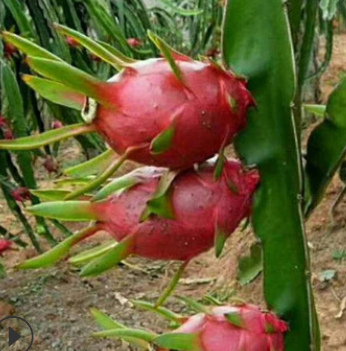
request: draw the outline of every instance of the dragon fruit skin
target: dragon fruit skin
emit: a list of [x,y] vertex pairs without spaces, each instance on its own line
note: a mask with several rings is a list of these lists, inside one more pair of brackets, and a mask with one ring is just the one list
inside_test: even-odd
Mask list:
[[5,251],[11,250],[13,246],[13,242],[8,240],[2,239],[0,239],[0,256],[2,256]]
[[[207,314],[200,313],[189,318],[180,328],[176,329],[173,333],[189,334],[193,334],[197,335],[197,341],[200,351],[284,351],[284,333],[288,331],[288,325],[272,313],[264,312],[254,305],[242,305],[240,306],[221,306],[212,308],[211,312]],[[160,351],[169,351],[164,349],[160,349]],[[236,323],[232,322],[233,318]]]
[[127,41],[128,45],[134,48],[137,48],[143,45],[143,42],[140,40],[136,38],[131,38],[127,39]]
[[[131,235],[133,239],[129,252],[147,258],[165,260],[178,260],[187,261],[201,253],[210,249],[214,245],[216,232],[218,229],[227,237],[233,232],[242,220],[250,214],[252,195],[259,181],[259,177],[257,171],[245,172],[239,162],[229,161],[225,164],[222,176],[218,181],[213,178],[214,166],[205,166],[200,172],[188,171],[181,174],[173,181],[171,199],[175,216],[175,220],[152,216],[144,222],[140,221],[141,214],[145,210],[147,202],[155,193],[159,180],[156,178],[145,183],[138,184],[126,191],[104,202],[91,204],[92,210],[103,226],[118,242]],[[238,193],[234,193],[234,186]],[[232,189],[229,187],[232,182]]]
[[25,187],[19,187],[15,189],[14,189],[11,194],[15,201],[23,203],[26,201],[31,199],[31,194],[29,189]]
[[[99,105],[96,116],[92,123],[100,133],[104,135],[110,146],[118,153],[123,154],[131,148],[143,146],[129,156],[133,160],[143,164],[152,165],[174,169],[183,169],[204,161],[218,152],[224,146],[230,143],[237,132],[245,127],[247,109],[253,105],[252,97],[246,89],[244,81],[238,79],[231,73],[223,70],[210,63],[198,62],[177,56],[176,61],[182,73],[182,82],[176,78],[168,62],[164,59],[152,59],[132,64],[121,73],[109,80],[106,88],[103,93],[107,99],[115,108]],[[168,147],[160,152],[153,151],[153,140],[166,130],[171,130],[172,134]]]

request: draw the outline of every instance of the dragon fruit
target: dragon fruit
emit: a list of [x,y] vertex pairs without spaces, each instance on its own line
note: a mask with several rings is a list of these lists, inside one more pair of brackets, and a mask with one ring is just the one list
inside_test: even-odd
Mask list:
[[29,55],[27,61],[31,68],[51,80],[26,75],[23,80],[44,97],[60,104],[82,110],[82,116],[86,123],[61,128],[59,133],[48,132],[37,139],[37,136],[23,140],[7,141],[0,141],[0,149],[19,150],[35,148],[73,136],[84,133],[97,132],[104,136],[111,148],[122,157],[105,171],[107,175],[114,173],[127,158],[143,164],[180,170],[186,169],[211,157],[225,148],[233,139],[236,134],[245,127],[247,111],[254,103],[243,78],[237,76],[208,58],[203,61],[197,61],[175,51],[153,33],[148,33],[151,39],[161,51],[164,57],[137,61],[123,55],[105,43],[100,44],[76,31],[60,25],[56,25],[57,29],[68,37],[72,38],[98,56],[117,68],[120,72],[106,82],[97,79],[65,63],[59,58],[29,41],[10,33],[3,33],[4,40],[12,43]]
[[[111,252],[106,254],[112,260],[112,267],[129,255],[133,254],[156,260],[177,260],[187,262],[199,254],[208,250],[215,244],[217,257],[220,255],[225,241],[236,228],[242,220],[250,215],[251,199],[259,180],[258,171],[245,171],[239,162],[230,160],[225,163],[221,176],[217,179],[214,178],[215,167],[210,163],[202,164],[198,170],[189,170],[181,173],[174,179],[169,192],[172,215],[172,219],[163,218],[152,214],[147,220],[141,221],[148,202],[152,201],[162,174],[164,170],[151,167],[137,170],[119,179],[104,188],[96,197],[96,201],[78,201],[43,203],[27,209],[33,214],[63,220],[97,220],[96,225],[87,229],[85,233],[76,233],[76,239],[67,239],[69,243],[75,243],[100,230],[106,231],[120,243]],[[60,247],[53,249],[51,254],[44,254],[43,260],[39,257],[24,263],[23,268],[35,268],[45,265],[50,265],[67,253],[71,245],[67,245],[62,252]],[[95,275],[95,269],[87,266],[84,271],[84,275]],[[117,188],[116,193],[103,199]],[[162,204],[159,198],[155,206]],[[98,270],[100,264],[96,263],[94,267]],[[59,250],[59,256],[54,253]]]
[[49,155],[48,155],[45,160],[43,164],[44,167],[49,174],[54,173],[58,173],[59,171],[59,165],[57,161],[53,156]]
[[[177,315],[166,309],[161,309],[158,313],[163,314],[174,322],[180,324],[178,328],[171,332],[159,336],[155,333],[133,329],[113,329],[95,333],[94,336],[99,337],[119,337],[131,342],[146,342],[147,344],[141,346],[148,346],[153,345],[155,350],[164,351],[174,350],[191,351],[285,351],[284,335],[288,330],[288,325],[271,312],[265,312],[255,305],[245,304],[231,306],[228,305],[224,306],[211,307],[203,306],[203,311],[187,318],[182,316]],[[155,311],[149,303],[137,302],[133,302],[141,307]],[[92,310],[96,321],[101,320],[102,314],[96,310]]]

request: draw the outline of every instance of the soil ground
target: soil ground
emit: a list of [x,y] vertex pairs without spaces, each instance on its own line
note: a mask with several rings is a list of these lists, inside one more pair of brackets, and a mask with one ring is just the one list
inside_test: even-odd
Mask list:
[[[145,261],[137,258],[127,261],[136,268],[123,266],[101,277],[89,280],[81,279],[73,268],[64,262],[51,269],[25,272],[14,270],[16,264],[36,253],[31,249],[7,252],[2,260],[8,271],[7,278],[0,280],[0,319],[10,315],[16,315],[27,319],[33,327],[35,335],[33,350],[37,351],[118,350],[131,350],[130,346],[114,340],[96,340],[91,337],[91,332],[98,330],[89,312],[91,307],[96,307],[106,312],[117,320],[131,327],[152,329],[159,332],[165,329],[166,323],[152,314],[135,309],[131,303],[131,299],[155,300],[169,280],[176,268],[175,264]],[[329,210],[342,185],[336,176],[322,203],[307,223],[306,227],[312,263],[312,278],[318,313],[320,318],[324,351],[346,351],[346,314],[341,311],[346,305],[346,255],[342,255],[346,250],[346,201],[340,205],[336,222],[332,225],[329,216]],[[212,253],[205,254],[194,260],[188,268],[176,294],[200,298],[208,293],[226,302],[236,297],[258,304],[263,304],[261,277],[249,285],[241,286],[237,280],[238,257],[248,254],[250,245],[256,240],[250,230],[236,232],[227,243],[226,253],[220,260],[216,260]],[[338,35],[335,40],[335,52],[332,64],[323,78],[323,94],[324,100],[346,70],[346,35]],[[4,201],[0,198],[0,212],[1,224],[11,229],[12,232],[24,237],[18,224],[8,211]],[[73,144],[65,147],[59,158],[62,163],[77,162],[79,149]],[[177,312],[184,312],[185,306],[172,298],[167,305]],[[25,336],[12,346],[11,350],[23,350],[29,337]],[[81,247],[91,246],[106,239],[102,233]],[[47,184],[47,180],[38,164],[38,172],[43,184]],[[325,281],[326,271],[330,273],[330,280]],[[17,330],[21,333],[21,324]],[[75,224],[72,229],[79,228]],[[10,349],[5,346],[1,350]],[[339,255],[339,259],[332,258]]]

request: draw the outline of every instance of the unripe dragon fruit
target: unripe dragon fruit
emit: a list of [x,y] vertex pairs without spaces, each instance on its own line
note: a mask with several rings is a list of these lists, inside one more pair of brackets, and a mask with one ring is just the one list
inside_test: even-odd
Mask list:
[[234,136],[245,127],[247,111],[254,103],[243,78],[239,77],[208,58],[198,61],[176,52],[155,34],[149,33],[150,38],[163,54],[163,58],[148,59],[144,61],[136,61],[123,55],[105,43],[100,44],[76,31],[60,25],[56,25],[57,29],[69,38],[73,39],[120,71],[106,82],[97,79],[65,63],[61,59],[46,51],[29,41],[10,33],[3,33],[4,40],[16,45],[28,55],[27,61],[31,68],[51,80],[25,75],[23,80],[44,97],[58,103],[81,110],[85,125],[67,126],[61,129],[59,134],[47,132],[38,139],[28,138],[24,140],[0,141],[0,149],[19,150],[35,148],[73,136],[96,131],[104,136],[107,142],[116,153],[123,156],[109,167],[105,174],[114,173],[127,158],[144,164],[178,170],[186,169],[209,158],[222,151],[232,141]]
[[[196,256],[210,249],[215,243],[217,256],[220,255],[225,241],[236,228],[242,220],[250,215],[251,199],[259,180],[258,171],[245,171],[238,161],[227,161],[218,180],[214,178],[215,167],[210,164],[204,164],[197,170],[191,170],[180,173],[174,180],[169,191],[171,210],[173,214],[172,220],[153,215],[142,221],[147,205],[154,196],[163,170],[159,170],[151,167],[138,170],[115,181],[114,185],[107,186],[99,194],[107,194],[107,190],[119,184],[124,188],[105,200],[89,202],[85,201],[58,202],[46,203],[32,207],[29,211],[36,215],[65,220],[97,220],[96,226],[86,229],[85,234],[76,233],[79,241],[99,230],[104,230],[120,242],[111,255],[113,261],[117,263],[128,255],[133,254],[156,260],[178,260],[187,262]],[[35,268],[41,266],[40,257],[23,264],[28,268]],[[86,269],[85,275],[94,275],[93,269]],[[51,260],[45,259],[45,264],[53,264]],[[95,199],[101,199],[98,194]]]
[[63,123],[62,122],[58,120],[54,120],[51,125],[51,128],[54,129],[59,129],[63,127]]
[[53,156],[49,155],[48,155],[45,160],[43,164],[44,167],[49,174],[54,173],[58,173],[59,171],[59,165],[57,161]]
[[[113,329],[112,331],[98,332],[93,335],[97,337],[117,337],[125,339],[127,341],[134,341],[126,336],[131,335],[136,337],[140,340],[149,343],[145,346],[153,345],[155,350],[162,351],[178,350],[187,351],[285,351],[284,335],[288,330],[288,325],[271,312],[265,312],[255,305],[243,304],[242,305],[230,306],[204,307],[202,312],[187,318],[175,314],[165,309],[160,311],[162,313],[173,318],[173,322],[177,322],[181,325],[172,332],[161,335],[160,336],[150,332],[133,329]],[[155,311],[149,303],[136,302],[140,307],[149,308]],[[94,310],[93,312],[96,322],[101,315],[100,311]]]

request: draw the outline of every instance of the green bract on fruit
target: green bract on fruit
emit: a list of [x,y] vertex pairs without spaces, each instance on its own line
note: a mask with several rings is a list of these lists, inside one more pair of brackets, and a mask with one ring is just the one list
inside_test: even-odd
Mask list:
[[24,80],[34,89],[44,97],[57,103],[81,110],[86,125],[69,126],[37,137],[0,142],[0,148],[16,150],[31,149],[75,135],[96,131],[104,136],[109,145],[123,157],[108,170],[113,172],[126,159],[131,159],[140,163],[173,169],[186,169],[197,163],[202,162],[222,150],[246,124],[246,114],[249,107],[254,105],[253,99],[248,91],[244,80],[207,58],[203,61],[197,61],[176,52],[152,32],[148,35],[161,51],[164,57],[139,61],[128,58],[107,44],[96,42],[71,29],[57,25],[58,30],[117,68],[120,72],[106,82],[97,79],[64,62],[59,58],[27,40],[10,33],[3,33],[4,40],[16,46],[28,55],[27,62],[32,69],[48,79],[31,76],[24,76]]

